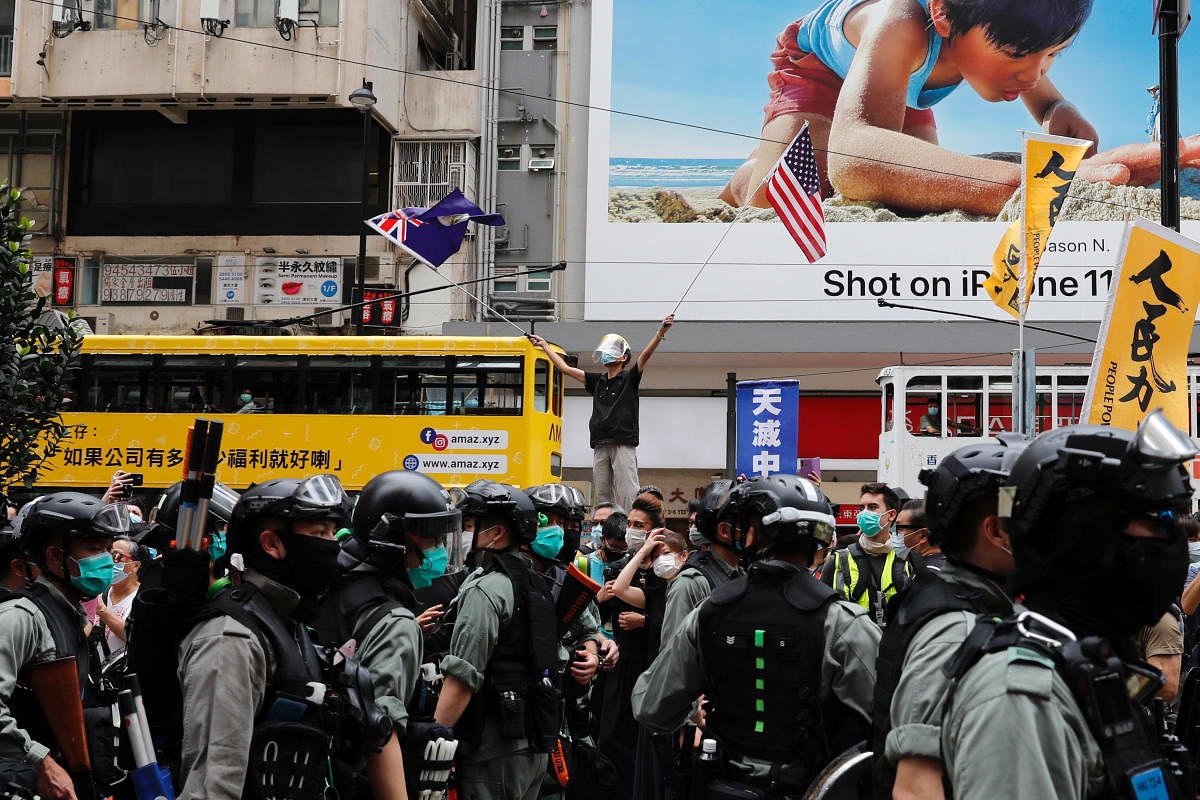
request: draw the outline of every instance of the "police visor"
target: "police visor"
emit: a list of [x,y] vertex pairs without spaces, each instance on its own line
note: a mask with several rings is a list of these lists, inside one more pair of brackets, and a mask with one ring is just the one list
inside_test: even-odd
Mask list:
[[102,507],[91,519],[91,526],[99,535],[118,536],[128,535],[131,531],[133,523],[129,514],[128,505],[123,502],[115,502]]
[[329,474],[321,474],[303,480],[292,494],[295,511],[302,514],[311,515],[326,511],[333,515],[345,513],[348,498],[338,478]]

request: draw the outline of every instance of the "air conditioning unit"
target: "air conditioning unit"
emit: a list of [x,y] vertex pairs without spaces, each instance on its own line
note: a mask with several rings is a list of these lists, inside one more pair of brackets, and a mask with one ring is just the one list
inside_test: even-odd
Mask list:
[[217,37],[221,36],[230,23],[230,19],[223,19],[221,13],[221,0],[200,0],[200,14],[202,27],[206,33]]
[[278,0],[276,16],[277,20],[287,22],[294,24],[298,23],[300,19],[299,0]]
[[67,24],[74,22],[75,18],[75,3],[70,0],[60,0],[60,2],[55,2],[52,7],[52,17],[54,23]]
[[200,0],[200,15],[201,19],[220,19],[220,0]]

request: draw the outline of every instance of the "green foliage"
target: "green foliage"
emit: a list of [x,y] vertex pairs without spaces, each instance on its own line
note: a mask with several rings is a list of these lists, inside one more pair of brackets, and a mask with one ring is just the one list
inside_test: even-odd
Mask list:
[[19,482],[30,486],[37,480],[47,457],[53,453],[62,435],[60,412],[67,392],[69,372],[75,364],[83,337],[47,305],[47,298],[38,296],[33,292],[29,247],[31,222],[20,215],[21,194],[5,182],[0,182],[0,487]]

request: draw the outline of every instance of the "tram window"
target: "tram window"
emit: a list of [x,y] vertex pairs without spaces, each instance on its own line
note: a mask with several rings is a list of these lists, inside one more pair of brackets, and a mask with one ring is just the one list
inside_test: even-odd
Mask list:
[[306,372],[304,410],[311,413],[326,414],[365,414],[374,413],[373,381],[369,357],[312,356],[309,361]]
[[562,405],[564,386],[564,382],[563,373],[556,368],[553,371],[553,379],[554,383],[553,388],[552,403],[553,413],[561,417],[562,411]]
[[[448,360],[444,357],[389,356],[382,359],[380,380],[383,394],[379,401],[379,410],[404,415],[418,415],[432,413],[445,414],[445,378]],[[427,375],[441,377],[435,392],[426,392],[423,377]],[[430,403],[435,410],[429,411]]]
[[983,436],[981,422],[982,418],[983,382],[982,376],[974,376],[949,376],[947,380],[948,388],[946,416],[947,420],[947,431],[950,435],[965,436]]
[[993,378],[989,379],[988,388],[988,404],[987,435],[1013,431],[1012,418],[1012,387],[1011,378]]
[[240,355],[236,359],[233,374],[233,383],[238,396],[233,398],[227,410],[237,412],[245,405],[239,400],[243,390],[248,390],[259,413],[291,413],[310,409],[296,406],[298,385],[297,374],[298,366],[296,358],[281,355],[263,356]]
[[1055,416],[1052,398],[1052,377],[1048,375],[1038,375],[1036,379],[1035,417],[1033,430],[1035,434],[1048,430],[1055,425]]
[[143,412],[149,410],[150,378],[154,373],[152,356],[96,356],[85,366],[86,374],[83,383],[82,410],[104,412]]
[[166,356],[157,376],[153,410],[171,413],[209,413],[228,410],[232,401],[227,397],[225,360],[223,356]]
[[535,362],[534,393],[534,404],[535,410],[542,412],[546,412],[548,408],[549,380],[549,365],[547,361],[539,359]]
[[893,415],[895,390],[894,383],[888,381],[884,386],[882,414],[883,416],[883,430],[891,430],[894,422]]
[[1057,381],[1057,417],[1054,423],[1056,428],[1079,423],[1080,419],[1088,377],[1084,375],[1060,375]]
[[906,390],[906,425],[909,431],[918,436],[936,436],[943,435],[944,428],[943,421],[945,413],[941,400],[942,390],[942,376],[915,376],[909,380]]
[[470,359],[459,359],[456,364],[452,413],[471,415],[519,415],[522,406],[523,362],[522,358],[474,358]]

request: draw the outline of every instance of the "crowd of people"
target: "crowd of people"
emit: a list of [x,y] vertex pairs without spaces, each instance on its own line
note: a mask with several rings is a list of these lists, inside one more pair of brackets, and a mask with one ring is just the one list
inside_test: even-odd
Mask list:
[[[1200,562],[1200,525],[1190,518],[1192,441],[1156,412],[1136,432],[1082,425],[962,448],[922,474],[923,502],[878,482],[862,486],[857,534],[839,541],[833,510],[818,481],[789,474],[713,482],[690,506],[687,534],[666,528],[661,492],[642,486],[627,506],[609,500],[591,508],[580,491],[557,482],[523,489],[486,479],[451,489],[416,471],[375,475],[353,500],[332,474],[273,479],[237,492],[217,484],[207,505],[190,506],[176,485],[150,510],[130,501],[118,480],[103,497],[56,491],[13,509],[0,547],[0,795],[25,798],[168,797],[131,779],[150,759],[170,792],[184,798],[440,798],[449,790],[464,800],[768,800],[792,796],[930,798],[1195,797],[1188,729],[1172,734],[1163,705],[1179,692],[1186,628],[1174,603],[1190,614],[1200,602],[1200,582],[1184,587],[1190,559]],[[146,709],[149,742],[120,722],[135,693]],[[183,530],[202,513],[203,541],[188,546]],[[1184,691],[1178,719],[1196,720]]]

